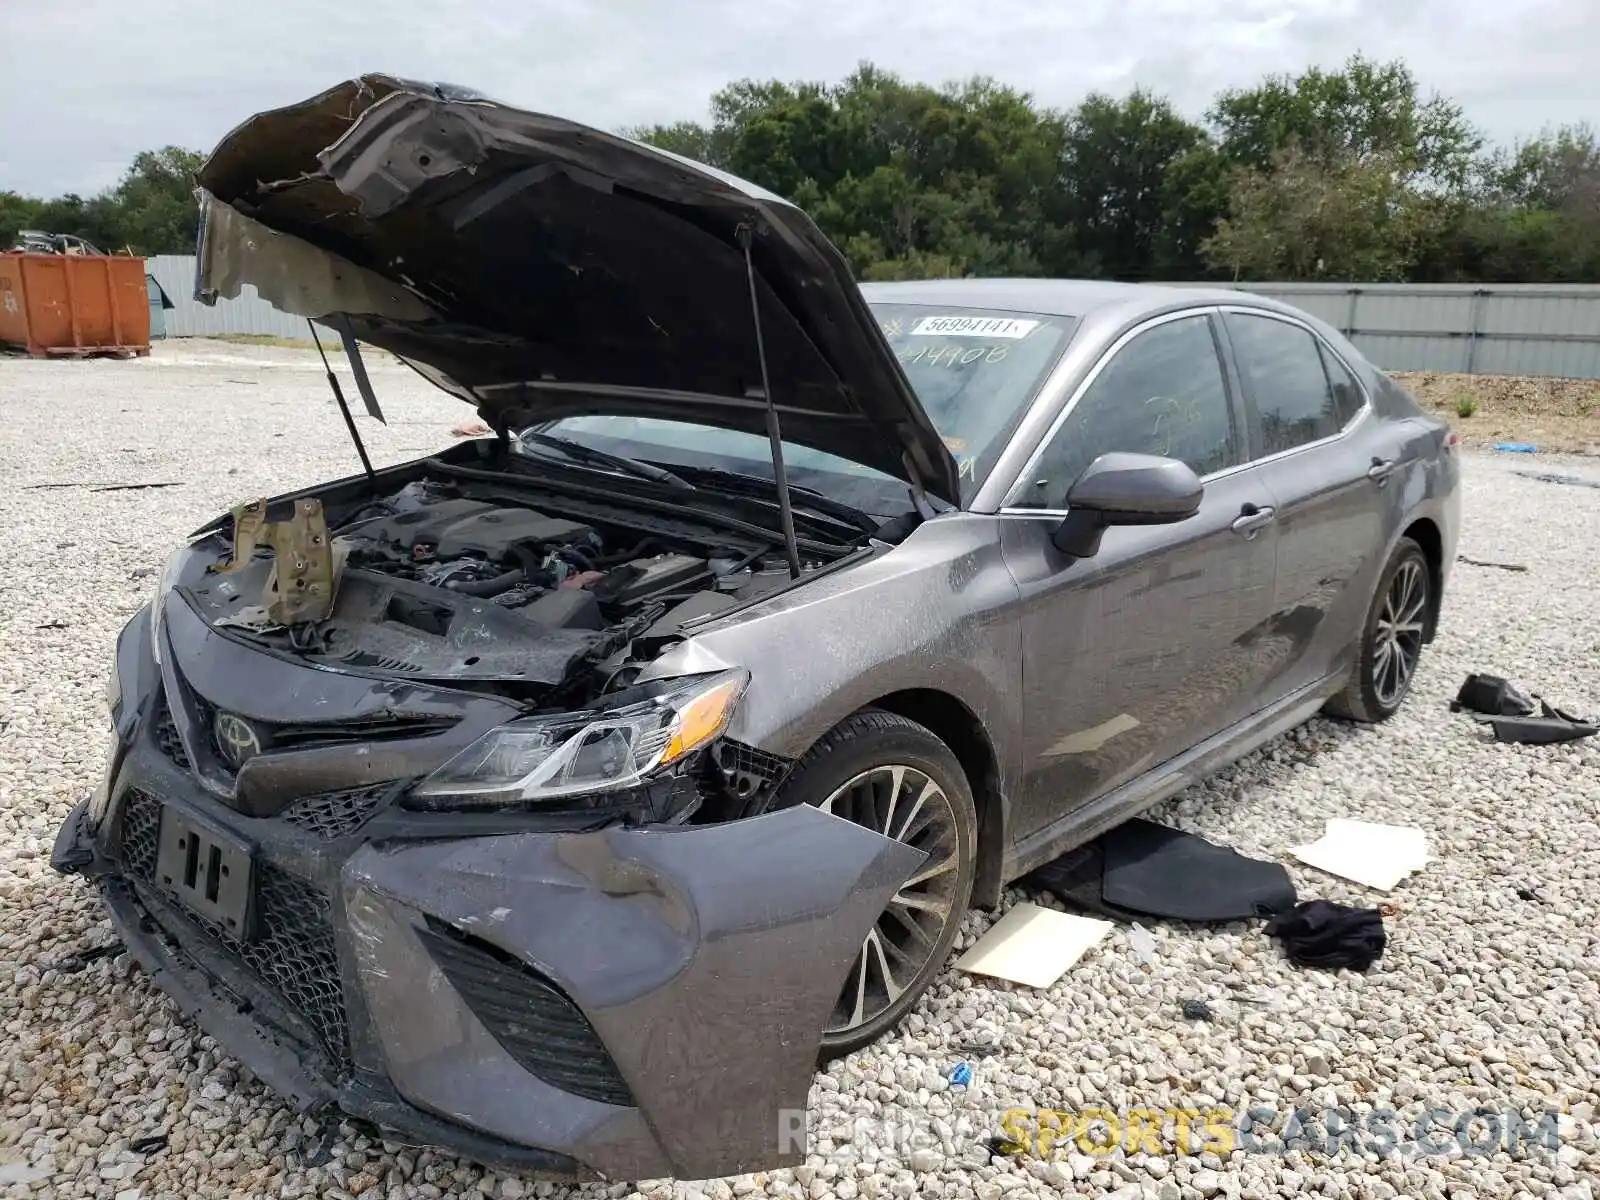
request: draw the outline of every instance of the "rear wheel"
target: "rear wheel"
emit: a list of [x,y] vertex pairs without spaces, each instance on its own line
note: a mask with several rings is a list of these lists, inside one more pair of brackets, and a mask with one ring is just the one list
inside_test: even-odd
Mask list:
[[1329,714],[1367,723],[1386,721],[1398,711],[1409,692],[1419,662],[1431,608],[1433,584],[1428,561],[1420,546],[1409,538],[1402,538],[1380,577],[1345,688],[1326,705]]
[[950,749],[925,727],[892,713],[869,709],[851,716],[824,736],[797,764],[771,807],[780,808],[805,802],[923,851],[929,856],[892,897],[855,956],[823,1035],[821,1055],[824,1062],[870,1043],[898,1024],[944,966],[972,894],[976,855],[976,810],[966,775]]

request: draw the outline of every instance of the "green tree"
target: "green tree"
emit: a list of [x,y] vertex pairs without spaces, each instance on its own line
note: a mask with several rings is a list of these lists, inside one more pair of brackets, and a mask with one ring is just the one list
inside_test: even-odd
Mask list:
[[1122,99],[1093,94],[1065,118],[1061,156],[1049,214],[1062,231],[1051,265],[1055,273],[1101,275],[1124,279],[1191,278],[1205,271],[1200,245],[1213,230],[1226,201],[1228,171],[1204,129],[1180,116],[1167,101],[1141,89]]
[[1420,243],[1428,234],[1429,207],[1406,184],[1406,173],[1398,163],[1375,155],[1362,159],[1347,156],[1329,163],[1293,146],[1276,153],[1268,170],[1240,169],[1233,185],[1227,215],[1203,246],[1207,260],[1236,279],[1263,280],[1397,281],[1406,279]]
[[1490,282],[1600,282],[1600,142],[1591,126],[1577,125],[1548,130],[1537,137],[1483,156],[1478,180],[1468,203],[1461,205],[1440,246],[1415,272],[1416,278]]
[[1455,103],[1437,95],[1424,98],[1411,71],[1401,62],[1376,63],[1357,54],[1334,73],[1312,68],[1297,76],[1275,75],[1253,88],[1222,92],[1208,113],[1222,157],[1235,166],[1225,219],[1206,245],[1207,259],[1237,276],[1390,280],[1457,273],[1467,245],[1461,234],[1472,206],[1472,181],[1482,174],[1482,140]]
[[1037,111],[1027,95],[982,78],[938,88],[909,83],[865,63],[838,85],[741,80],[713,96],[710,126],[684,123],[632,131],[644,141],[726,168],[802,205],[841,248],[859,274],[876,278],[907,277],[914,274],[1039,273],[1037,244],[1043,232],[1042,201],[1050,188],[1059,151],[1060,122],[1050,114]]
[[681,121],[669,125],[643,126],[623,130],[622,135],[715,167],[725,167],[711,128],[697,122]]
[[199,212],[195,193],[195,176],[206,156],[174,145],[138,154],[118,185],[111,192],[109,198],[119,216],[117,242],[140,254],[193,253],[198,235]]
[[0,191],[0,246],[10,247],[21,228],[82,237],[109,253],[126,249],[140,255],[193,253],[197,239],[199,212],[194,193],[194,176],[205,157],[197,152],[171,146],[138,154],[117,186],[88,199],[70,193],[49,201]]
[[1466,119],[1460,106],[1440,95],[1422,97],[1416,79],[1403,62],[1376,63],[1358,54],[1351,57],[1340,71],[1326,72],[1314,67],[1296,76],[1273,75],[1254,87],[1221,92],[1206,116],[1215,129],[1222,154],[1232,164],[1263,171],[1271,169],[1279,152],[1295,147],[1315,160],[1328,164],[1386,162],[1396,170],[1440,188],[1464,188],[1471,175],[1484,140]]

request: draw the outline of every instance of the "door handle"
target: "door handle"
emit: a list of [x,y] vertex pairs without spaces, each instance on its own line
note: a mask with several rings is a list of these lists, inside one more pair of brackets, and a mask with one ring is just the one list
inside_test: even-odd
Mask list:
[[1390,460],[1374,457],[1366,473],[1367,477],[1382,486],[1397,464],[1394,460]]
[[1275,510],[1269,506],[1258,506],[1248,503],[1242,507],[1240,515],[1231,524],[1232,530],[1249,540],[1254,538],[1259,531],[1275,519]]

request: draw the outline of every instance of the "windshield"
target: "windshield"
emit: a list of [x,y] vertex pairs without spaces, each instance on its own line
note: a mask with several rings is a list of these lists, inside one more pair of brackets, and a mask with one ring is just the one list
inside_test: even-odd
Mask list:
[[[1074,329],[1076,318],[1023,312],[881,303],[870,305],[885,336],[933,424],[958,463],[963,502],[968,501],[985,478],[1043,380],[1058,359]],[[537,428],[602,450],[664,466],[729,471],[771,480],[773,475],[766,437],[664,418],[588,415],[557,420]],[[909,507],[905,483],[848,459],[785,441],[784,458],[790,482],[869,513],[889,517]]]

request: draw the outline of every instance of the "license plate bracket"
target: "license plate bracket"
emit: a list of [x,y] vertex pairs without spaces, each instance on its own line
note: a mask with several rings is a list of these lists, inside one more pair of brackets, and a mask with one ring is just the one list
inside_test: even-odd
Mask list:
[[253,846],[239,837],[166,804],[162,809],[155,876],[156,884],[186,908],[242,941],[251,937],[253,915]]

